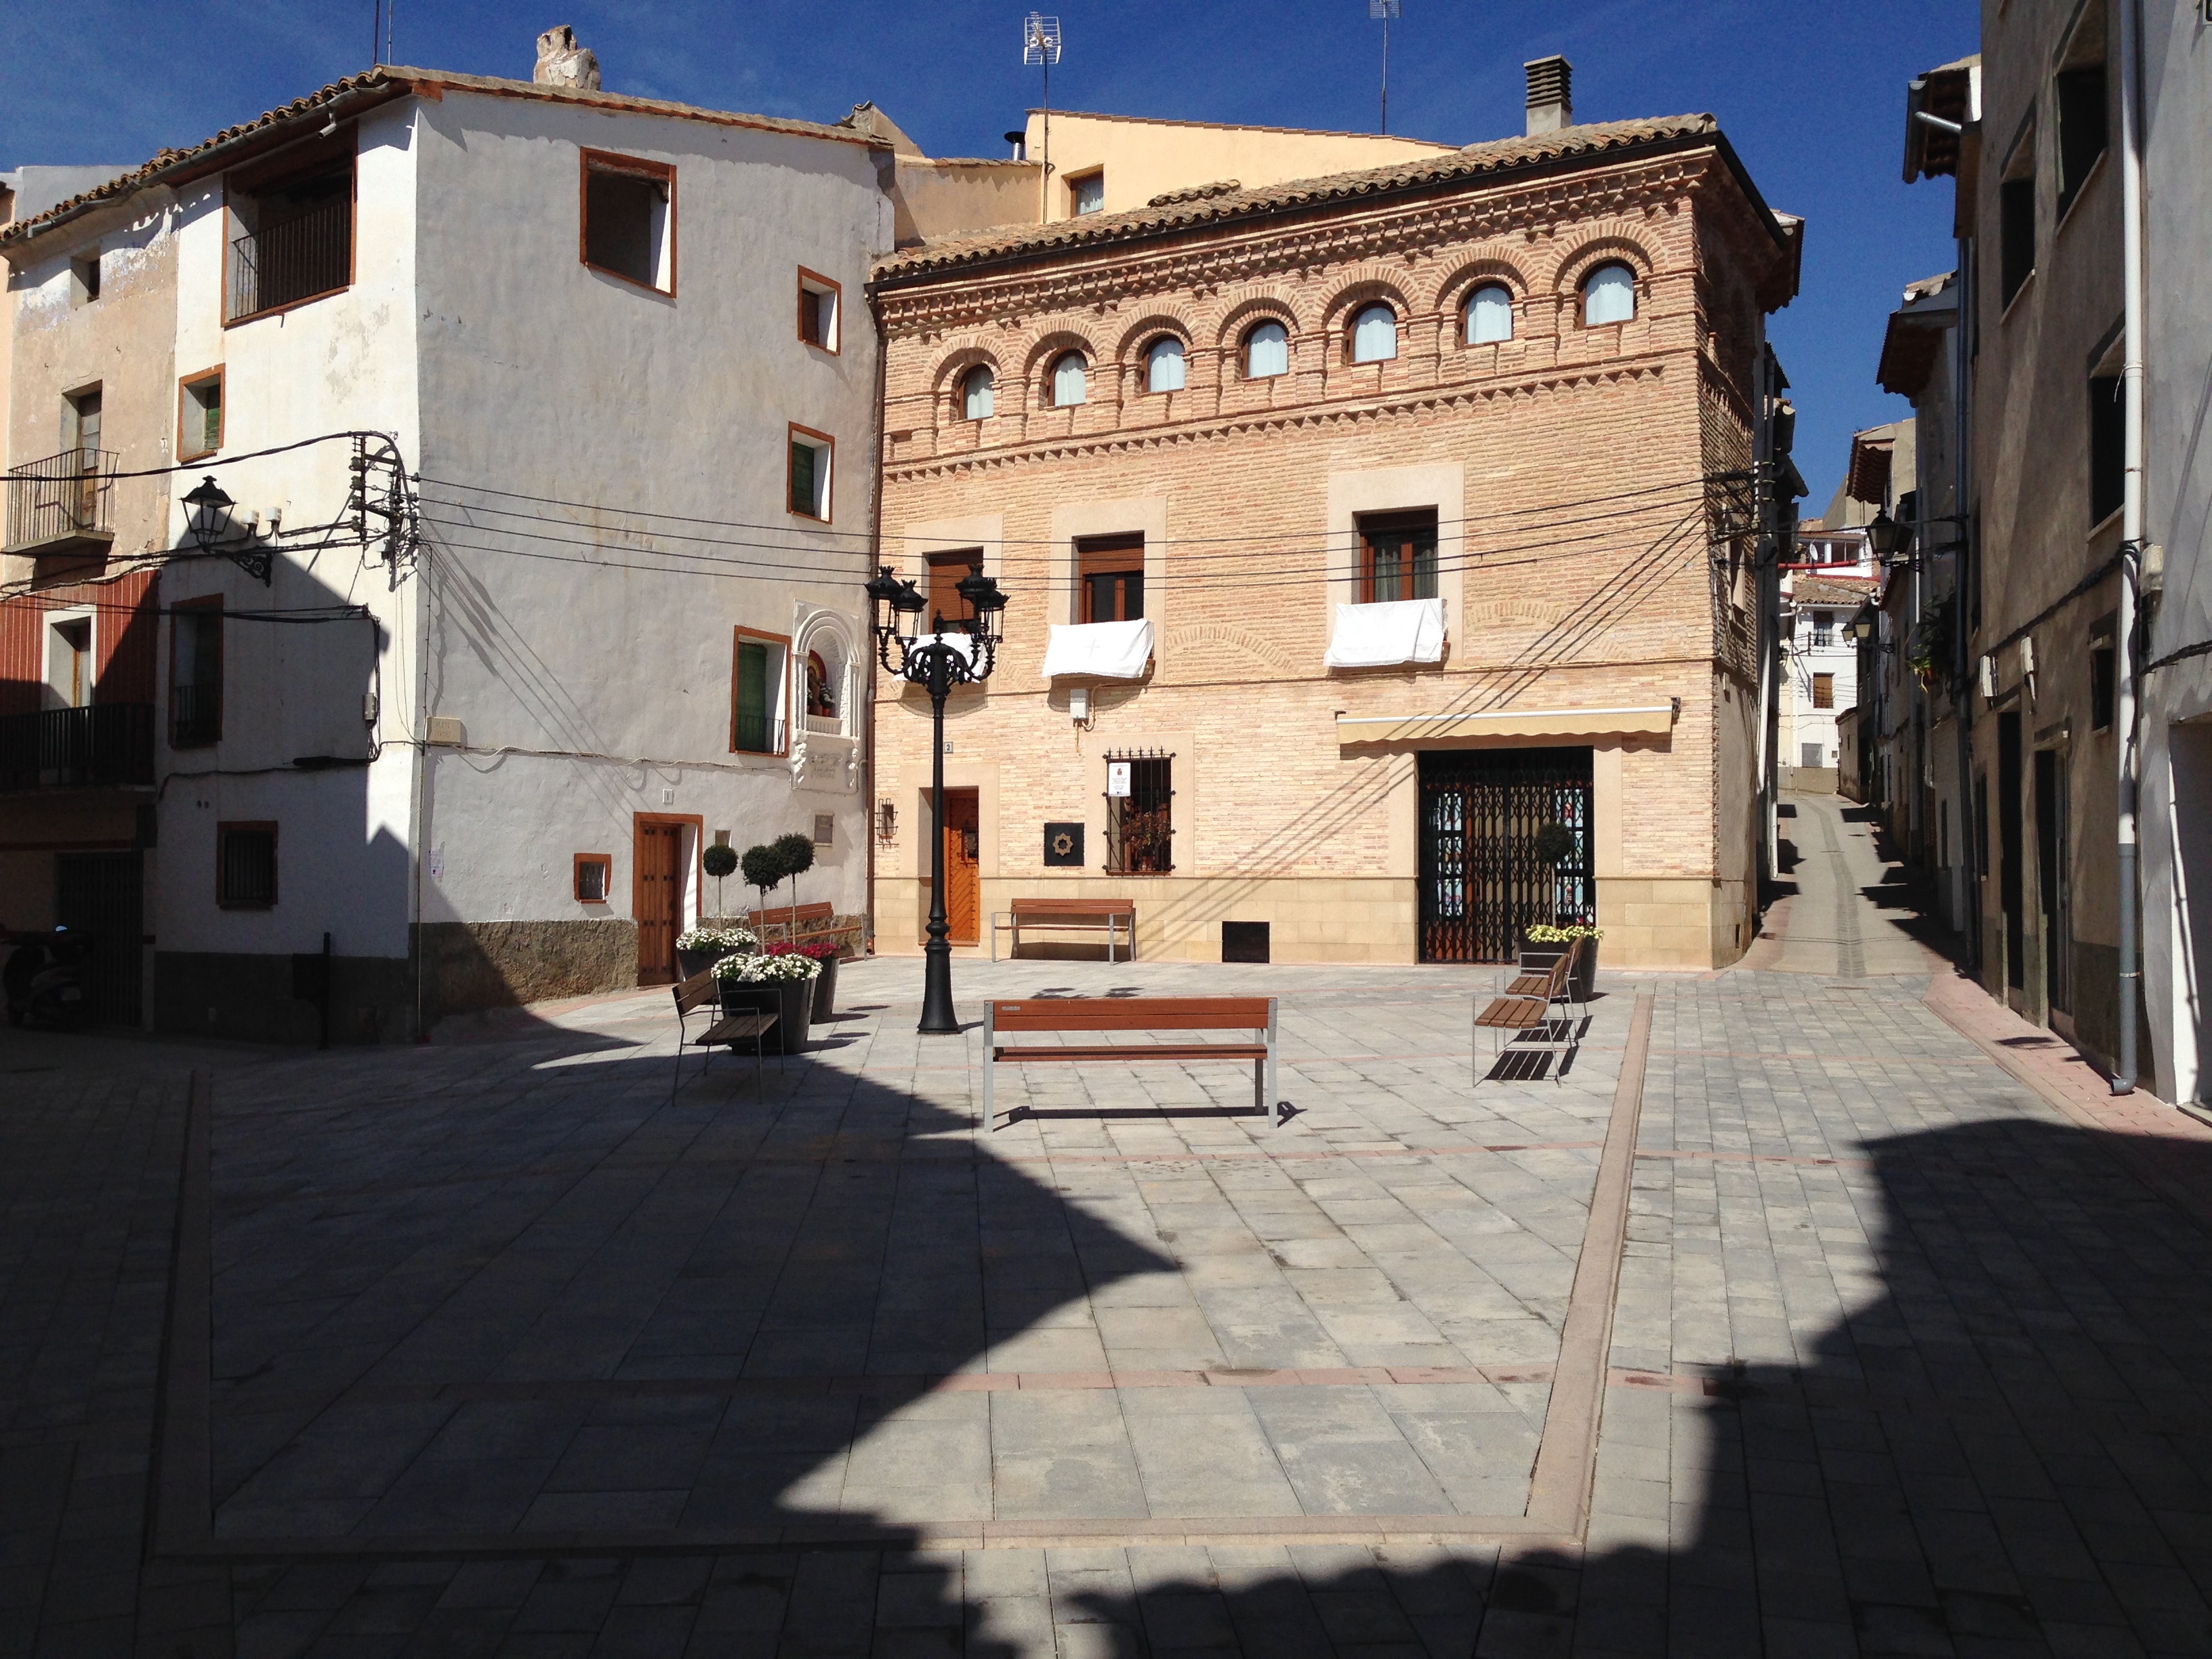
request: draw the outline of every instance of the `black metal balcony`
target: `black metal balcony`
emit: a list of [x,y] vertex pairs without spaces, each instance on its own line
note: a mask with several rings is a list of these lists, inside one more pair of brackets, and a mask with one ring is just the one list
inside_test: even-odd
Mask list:
[[154,781],[154,708],[149,704],[115,703],[50,710],[0,717],[0,793],[43,789],[151,786]]
[[8,471],[5,550],[10,554],[43,556],[104,552],[113,540],[112,503],[118,456],[110,452],[74,449]]
[[352,204],[349,194],[337,194],[232,240],[228,319],[234,321],[259,313],[274,310],[347,287],[352,280]]

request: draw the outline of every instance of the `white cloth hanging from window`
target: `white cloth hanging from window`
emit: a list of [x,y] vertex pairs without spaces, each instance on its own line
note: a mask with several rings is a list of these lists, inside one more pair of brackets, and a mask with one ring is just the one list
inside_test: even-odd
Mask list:
[[1133,680],[1141,678],[1152,655],[1152,623],[1149,618],[1132,621],[1052,626],[1042,677],[1048,681],[1063,675],[1111,679]]
[[1445,638],[1443,600],[1438,598],[1365,604],[1338,604],[1334,609],[1334,629],[1323,661],[1328,668],[1358,668],[1441,662]]

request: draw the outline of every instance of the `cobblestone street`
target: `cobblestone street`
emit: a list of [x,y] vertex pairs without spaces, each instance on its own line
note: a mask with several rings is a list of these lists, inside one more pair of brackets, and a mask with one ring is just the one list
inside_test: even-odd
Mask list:
[[1559,1079],[1478,1081],[1492,1048],[1469,1024],[1489,970],[961,962],[963,1014],[989,995],[1243,993],[1280,999],[1288,1121],[1270,1129],[1236,1065],[1046,1068],[998,1087],[1030,1108],[994,1133],[981,1127],[981,1041],[917,1038],[918,961],[847,963],[838,1019],[756,1091],[750,1060],[672,1079],[666,992],[537,1008],[412,1050],[285,1051],[4,1034],[0,1135],[0,1652],[90,1655],[845,1655],[2196,1654],[2212,1651],[2212,1437],[2198,1422],[2212,1347],[2212,1133],[2153,1102],[2108,1103],[2073,1052],[1996,1009],[1914,938],[1856,808],[1805,796],[1788,820],[1796,882],[1743,966],[1716,975],[1602,975],[1581,1047]]

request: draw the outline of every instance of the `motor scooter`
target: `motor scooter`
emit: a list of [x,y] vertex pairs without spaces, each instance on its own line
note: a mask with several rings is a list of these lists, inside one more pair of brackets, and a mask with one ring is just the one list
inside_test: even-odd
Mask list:
[[9,948],[5,964],[0,970],[0,991],[3,991],[8,1023],[62,1031],[74,1028],[86,1013],[83,973],[90,942],[64,927],[48,933],[9,932],[0,927],[0,942]]

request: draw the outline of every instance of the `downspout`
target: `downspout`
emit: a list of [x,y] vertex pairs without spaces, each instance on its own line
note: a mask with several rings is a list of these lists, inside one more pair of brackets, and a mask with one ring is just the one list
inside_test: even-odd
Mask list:
[[1970,499],[1973,477],[1970,457],[1972,346],[1976,273],[1972,238],[1960,238],[1958,244],[1958,306],[1954,327],[1954,500],[1960,545],[1954,565],[1954,716],[1958,763],[1960,862],[1965,876],[1960,902],[1968,972],[1978,978],[1982,965],[1982,899],[1977,849],[1977,806],[1974,787],[1972,729],[1978,678],[1973,673],[1967,582],[1980,580],[1975,511]]
[[2142,185],[2140,138],[2139,0],[2121,0],[2119,6],[2124,333],[2123,394],[2124,428],[2121,581],[2116,628],[2118,651],[2115,722],[2120,738],[2117,773],[2118,917],[2118,1059],[2110,1088],[2116,1097],[2133,1092],[2138,1074],[2137,1025],[2142,978],[2139,961],[2136,640],[2138,584],[2143,523],[2144,328]]

